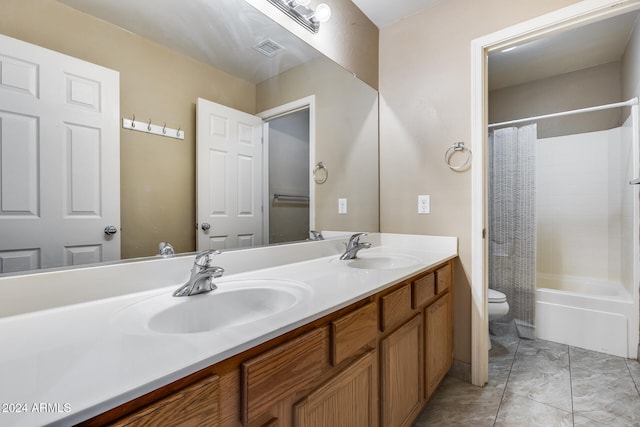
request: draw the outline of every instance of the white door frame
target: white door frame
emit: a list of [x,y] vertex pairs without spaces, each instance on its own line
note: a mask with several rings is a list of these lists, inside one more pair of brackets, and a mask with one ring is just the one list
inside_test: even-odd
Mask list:
[[483,386],[488,381],[488,341],[487,286],[488,282],[487,255],[487,243],[483,236],[483,232],[487,227],[487,181],[486,166],[488,111],[488,86],[487,54],[503,49],[631,11],[640,8],[640,0],[586,0],[471,41],[471,143],[474,153],[472,164],[472,257],[471,291],[472,295],[471,318],[471,380],[473,385]]
[[[309,227],[311,230],[315,229],[315,184],[312,171],[315,165],[315,133],[315,95],[311,95],[256,114],[259,117],[265,122],[300,110],[309,109],[309,217]],[[270,196],[268,191],[269,169],[268,164],[269,142],[267,133],[268,131],[268,123],[265,123],[263,129],[263,223],[264,242],[269,242],[269,210]]]

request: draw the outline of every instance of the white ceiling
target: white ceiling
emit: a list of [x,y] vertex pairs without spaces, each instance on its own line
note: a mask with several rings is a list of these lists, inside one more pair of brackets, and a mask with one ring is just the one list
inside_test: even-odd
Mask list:
[[[62,3],[111,23],[153,41],[253,83],[258,83],[321,55],[317,51],[244,1],[232,0],[191,0],[187,1],[161,0],[58,0]],[[286,49],[269,58],[253,48],[265,39],[271,39]]]
[[493,90],[583,69],[620,60],[626,48],[638,11],[622,15],[537,40],[520,46],[507,52],[497,52],[489,56],[489,89]]
[[378,28],[382,28],[386,26],[416,13],[442,0],[352,0],[358,7]]

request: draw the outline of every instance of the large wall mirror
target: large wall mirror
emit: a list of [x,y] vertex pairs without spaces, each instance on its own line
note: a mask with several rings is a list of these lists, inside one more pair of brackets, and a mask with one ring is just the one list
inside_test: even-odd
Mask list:
[[[255,211],[266,211],[274,204],[285,212],[278,224],[277,212],[262,222],[272,228],[263,240],[246,240],[234,246],[276,243],[306,239],[310,227],[319,230],[378,230],[378,92],[242,0],[193,0],[188,2],[129,0],[4,0],[0,17],[0,34],[119,72],[119,191],[120,215],[116,226],[120,249],[118,259],[130,259],[157,255],[159,242],[171,242],[176,253],[197,251],[203,220],[197,216],[197,104],[199,98],[265,120],[274,140],[271,168],[267,157],[262,163],[283,180],[276,188],[261,181],[264,204]],[[10,250],[0,247],[0,257],[4,262],[1,274],[40,268],[57,267],[96,261],[90,256],[83,258],[82,251],[61,256],[58,264],[52,264],[40,253],[27,262],[11,262]],[[182,131],[184,139],[177,139],[123,129],[121,120],[132,117]],[[328,179],[322,183],[313,181],[313,166],[320,161],[328,171]],[[338,213],[338,199],[348,199],[347,213]],[[208,233],[225,234],[214,220]],[[293,105],[291,114],[274,114],[286,105]],[[291,145],[306,140],[306,150]],[[272,200],[274,195],[302,197]],[[290,217],[302,210],[303,221]],[[296,164],[286,162],[300,154]],[[286,122],[301,119],[292,127]],[[10,169],[3,163],[5,177]],[[111,224],[100,224],[100,231]],[[14,58],[1,51],[5,58]],[[40,238],[47,239],[47,231]]]

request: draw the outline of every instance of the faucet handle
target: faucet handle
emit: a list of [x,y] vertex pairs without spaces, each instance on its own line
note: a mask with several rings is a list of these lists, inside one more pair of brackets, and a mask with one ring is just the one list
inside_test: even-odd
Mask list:
[[216,250],[208,250],[200,252],[196,255],[194,262],[195,265],[202,267],[209,267],[212,260],[214,255],[220,254],[220,251]]
[[361,237],[368,235],[368,233],[364,232],[359,232],[361,233],[356,233],[351,236],[350,241],[352,241],[354,243],[359,243],[360,236]]

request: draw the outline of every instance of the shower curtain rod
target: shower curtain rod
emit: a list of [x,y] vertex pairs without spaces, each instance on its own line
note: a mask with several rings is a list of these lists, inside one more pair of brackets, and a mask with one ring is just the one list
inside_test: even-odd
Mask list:
[[638,98],[636,97],[627,101],[591,107],[567,111],[532,117],[490,124],[488,126],[489,128],[526,122],[555,117],[577,114],[608,109],[629,106],[638,105]]

